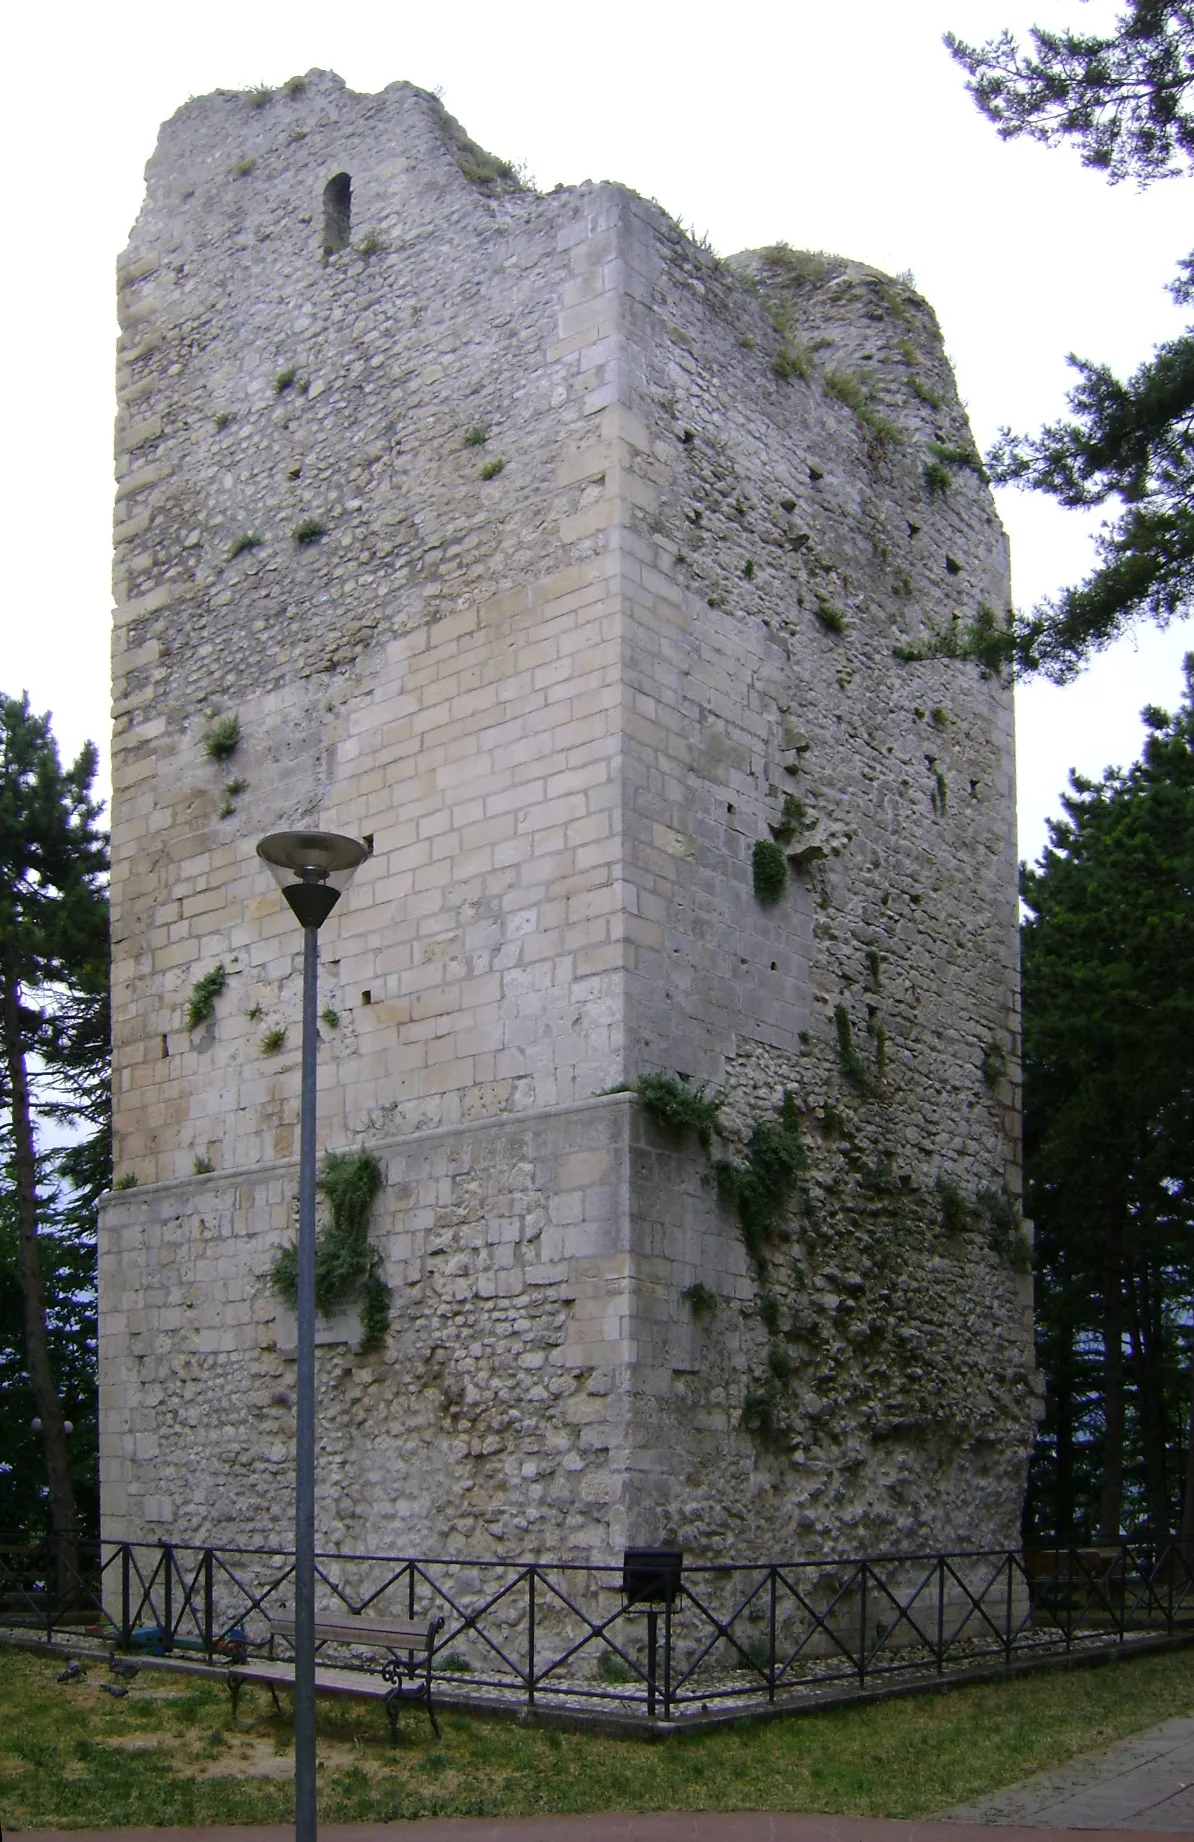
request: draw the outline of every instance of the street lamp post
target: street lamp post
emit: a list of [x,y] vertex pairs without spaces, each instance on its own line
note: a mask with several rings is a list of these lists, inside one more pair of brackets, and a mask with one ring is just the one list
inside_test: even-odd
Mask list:
[[315,1268],[318,931],[369,851],[363,843],[340,835],[311,832],[282,832],[266,836],[256,850],[269,868],[304,932],[299,1218],[297,1257],[296,1346],[295,1664],[294,1689],[296,1842],[315,1842],[317,1827],[315,1736],[314,1537],[315,1437]]

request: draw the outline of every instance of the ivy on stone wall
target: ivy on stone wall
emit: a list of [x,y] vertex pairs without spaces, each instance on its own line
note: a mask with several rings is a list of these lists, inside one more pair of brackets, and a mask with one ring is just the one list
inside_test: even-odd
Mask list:
[[[354,1291],[358,1296],[363,1349],[373,1347],[382,1341],[390,1321],[390,1289],[382,1277],[380,1251],[368,1242],[368,1224],[373,1202],[385,1182],[378,1161],[367,1151],[326,1154],[317,1186],[329,1204],[331,1220],[316,1236],[316,1308],[326,1317]],[[293,1308],[297,1300],[297,1246],[291,1242],[276,1253],[269,1279],[274,1292]]]

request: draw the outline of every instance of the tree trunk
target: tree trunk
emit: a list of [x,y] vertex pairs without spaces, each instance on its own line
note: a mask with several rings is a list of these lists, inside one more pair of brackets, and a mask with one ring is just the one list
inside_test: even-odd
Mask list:
[[1146,1495],[1150,1533],[1154,1542],[1163,1543],[1169,1540],[1169,1510],[1166,1486],[1166,1449],[1163,1406],[1160,1382],[1160,1351],[1157,1345],[1148,1272],[1146,1266],[1129,1280],[1131,1307],[1130,1331],[1139,1407],[1146,1481]]
[[1125,1399],[1123,1345],[1123,1285],[1118,1261],[1108,1256],[1103,1293],[1103,1407],[1104,1433],[1098,1531],[1097,1539],[1102,1545],[1119,1541],[1122,1515],[1125,1429]]
[[1181,1535],[1185,1548],[1188,1563],[1194,1556],[1194,1340],[1192,1340],[1189,1365],[1190,1381],[1190,1397],[1188,1417],[1185,1485],[1181,1529]]
[[[10,1094],[19,1236],[19,1265],[24,1307],[25,1339],[29,1374],[41,1426],[54,1534],[60,1543],[69,1542],[72,1554],[76,1525],[76,1510],[63,1409],[51,1367],[48,1344],[44,1281],[38,1245],[38,1210],[35,1154],[18,985],[14,979],[4,975],[0,992],[0,1014]],[[74,1569],[63,1564],[63,1573]]]
[[1056,1467],[1054,1483],[1055,1538],[1059,1543],[1068,1544],[1074,1540],[1074,1408],[1072,1386],[1072,1337],[1067,1330],[1057,1341],[1061,1345],[1048,1386],[1046,1427],[1051,1420],[1055,1443]]

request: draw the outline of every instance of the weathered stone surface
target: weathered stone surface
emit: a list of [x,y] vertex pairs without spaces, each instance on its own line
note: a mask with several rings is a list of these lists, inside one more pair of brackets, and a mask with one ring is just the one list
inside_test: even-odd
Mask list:
[[[654,207],[614,184],[532,194],[488,165],[430,96],[404,84],[364,97],[318,73],[259,108],[230,93],[192,101],[164,128],[142,213],[122,262],[115,576],[113,890],[117,1169],[140,1185],[108,1199],[100,1244],[104,1533],[273,1540],[290,1520],[290,1365],[267,1272],[292,1223],[298,1117],[300,940],[252,854],[264,832],[309,822],[373,838],[373,856],[323,933],[322,1141],[375,1149],[388,1178],[373,1219],[395,1313],[383,1350],[320,1346],[320,1537],[353,1548],[609,1556],[626,1541],[669,1539],[708,1557],[1014,1541],[1034,1412],[1029,1289],[975,1199],[1019,1193],[1012,702],[1006,685],[956,656],[901,661],[892,650],[1007,607],[1006,551],[930,310],[909,287],[858,265],[775,250],[719,263]],[[654,1070],[725,1089],[719,1155],[741,1156],[754,1122],[794,1095],[811,1168],[761,1275],[695,1141],[655,1126],[623,1088]],[[765,908],[752,892],[752,850],[778,827],[791,863],[786,894]],[[352,176],[352,242],[325,258],[323,189],[337,173]],[[186,1030],[190,989],[218,964],[228,976],[211,1021]],[[213,720],[236,712],[242,741],[223,764],[204,750]],[[680,1294],[697,1283],[720,1301],[700,1320]]]

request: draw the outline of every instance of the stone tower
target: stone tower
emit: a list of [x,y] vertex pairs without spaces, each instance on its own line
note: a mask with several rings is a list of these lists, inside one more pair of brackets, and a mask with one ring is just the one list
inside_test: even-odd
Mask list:
[[[1018,1197],[1017,953],[1011,697],[988,650],[1009,603],[1006,549],[930,310],[907,283],[844,260],[775,248],[725,263],[693,243],[660,208],[611,183],[536,193],[469,139],[432,96],[403,83],[369,96],[317,72],[276,92],[191,100],[164,128],[121,265],[115,589],[113,879],[117,1187],[104,1207],[100,1264],[103,1518],[106,1537],[285,1541],[292,1509],[289,1326],[269,1275],[295,1219],[301,937],[253,854],[263,833],[314,824],[371,839],[372,857],[323,933],[320,1143],[372,1151],[386,1179],[370,1221],[392,1312],[383,1342],[364,1351],[351,1307],[326,1322],[320,1358],[319,1540],[371,1551],[610,1557],[628,1541],[677,1541],[691,1556],[763,1557],[1015,1541],[1036,1399]],[[662,1099],[721,1098],[711,1155],[738,1168],[719,1188],[697,1131],[669,1124],[631,1091],[643,1075],[663,1076]],[[741,1174],[776,1131],[807,1161],[776,1186],[755,1159],[766,1228],[743,1239]]]

